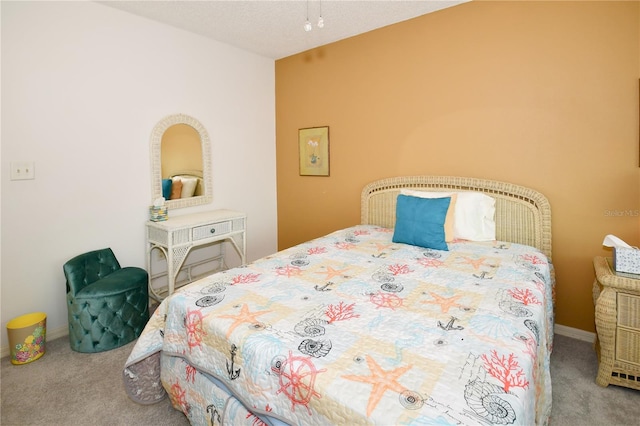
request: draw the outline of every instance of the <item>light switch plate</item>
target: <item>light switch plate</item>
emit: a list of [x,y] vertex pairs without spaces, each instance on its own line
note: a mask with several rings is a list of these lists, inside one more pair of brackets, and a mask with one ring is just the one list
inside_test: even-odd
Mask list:
[[34,162],[23,161],[21,162],[11,162],[11,180],[26,180],[35,179],[35,166]]

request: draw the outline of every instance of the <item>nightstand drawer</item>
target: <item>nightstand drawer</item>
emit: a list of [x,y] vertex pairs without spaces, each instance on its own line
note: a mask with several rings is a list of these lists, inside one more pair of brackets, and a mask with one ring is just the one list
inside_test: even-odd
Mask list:
[[636,329],[640,331],[640,296],[617,292],[618,316],[618,326],[621,326]]
[[231,232],[232,226],[232,221],[226,221],[224,222],[220,222],[197,227],[193,229],[193,240],[198,240],[212,237],[225,234]]
[[626,329],[624,328],[617,328],[616,335],[616,360],[633,364],[640,366],[640,332]]

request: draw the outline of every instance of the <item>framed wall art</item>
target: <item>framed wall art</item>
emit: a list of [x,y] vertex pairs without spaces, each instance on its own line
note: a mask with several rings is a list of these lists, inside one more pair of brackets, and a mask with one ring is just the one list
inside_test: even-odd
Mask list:
[[317,127],[299,129],[299,172],[301,176],[329,176],[329,126]]

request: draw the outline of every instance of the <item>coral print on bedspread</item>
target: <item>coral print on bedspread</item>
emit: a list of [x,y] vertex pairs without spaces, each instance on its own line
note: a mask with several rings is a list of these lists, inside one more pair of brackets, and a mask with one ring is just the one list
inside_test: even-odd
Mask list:
[[450,424],[475,425],[498,424],[546,424],[550,412],[551,396],[548,359],[552,338],[552,267],[545,256],[533,248],[512,243],[453,241],[446,252],[391,242],[393,230],[361,224],[300,245],[242,267],[215,274],[180,290],[161,304],[126,363],[133,376],[133,365],[162,350],[163,369],[174,369],[179,380],[166,377],[162,382],[176,408],[183,410],[193,423],[223,412],[224,396],[211,389],[211,378],[223,383],[239,407],[225,412],[246,418],[263,414],[290,424]]

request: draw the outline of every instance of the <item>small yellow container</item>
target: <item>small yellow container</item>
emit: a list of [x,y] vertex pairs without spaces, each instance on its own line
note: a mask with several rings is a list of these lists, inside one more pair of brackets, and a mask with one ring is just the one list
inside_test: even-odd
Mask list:
[[46,314],[41,312],[37,312],[20,316],[9,321],[6,326],[8,334],[11,356],[11,363],[16,365],[29,363],[38,359],[45,353],[46,333]]

